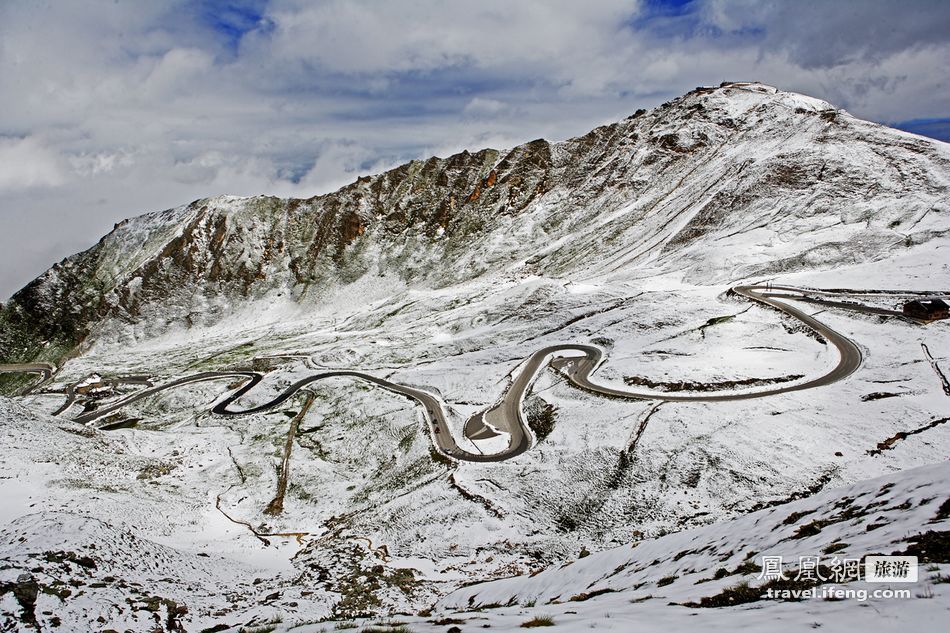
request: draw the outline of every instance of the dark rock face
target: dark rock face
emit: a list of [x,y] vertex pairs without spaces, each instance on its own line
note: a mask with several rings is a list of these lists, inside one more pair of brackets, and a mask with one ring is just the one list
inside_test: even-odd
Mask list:
[[20,623],[28,630],[39,630],[35,612],[36,602],[39,592],[39,586],[34,577],[27,572],[19,575],[16,581],[11,583],[0,583],[0,595],[11,593],[16,601],[20,608]]
[[[93,248],[62,261],[13,296],[0,315],[0,359],[8,363],[37,359],[58,360],[83,342],[95,321],[111,318],[132,322],[181,291],[241,299],[251,298],[278,287],[300,297],[331,282],[348,282],[365,274],[373,264],[408,279],[428,274],[404,265],[408,249],[423,248],[441,252],[462,251],[471,235],[484,232],[494,215],[517,213],[550,188],[551,146],[541,139],[517,148],[500,160],[498,151],[463,152],[448,158],[409,163],[378,176],[362,178],[333,194],[307,199],[254,198],[223,206],[220,199],[199,200],[183,208],[143,217],[161,228],[142,231],[142,217],[122,222]],[[150,242],[149,231],[166,234],[167,238],[138,263],[127,255]],[[371,241],[382,247],[378,262],[368,261],[360,251]],[[190,324],[195,315],[175,314]]]

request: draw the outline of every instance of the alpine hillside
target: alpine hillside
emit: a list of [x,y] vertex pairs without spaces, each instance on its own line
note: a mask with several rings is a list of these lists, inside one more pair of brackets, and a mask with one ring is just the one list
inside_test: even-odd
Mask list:
[[55,361],[101,341],[129,343],[171,328],[209,325],[248,305],[282,302],[317,307],[385,277],[385,294],[400,288],[442,288],[513,269],[517,274],[567,278],[623,272],[641,277],[675,271],[685,282],[706,285],[759,276],[874,261],[946,233],[948,155],[944,144],[858,120],[822,101],[756,84],[727,84],[718,88],[701,88],[650,111],[557,144],[540,139],[509,150],[488,149],[409,163],[381,175],[364,177],[334,193],[309,199],[215,197],[121,222],[93,248],[62,261],[12,297],[3,310],[0,358],[6,362]]
[[[861,120],[820,100],[754,82],[702,88],[577,138],[415,161],[311,199],[217,196],[121,222],[91,249],[65,259],[14,295],[0,315],[0,630],[328,630],[429,631],[518,629],[552,620],[555,630],[707,627],[727,630],[776,618],[791,629],[825,624],[881,631],[899,621],[925,628],[947,616],[947,461],[950,456],[950,331],[942,301],[950,296],[950,145]],[[903,554],[920,557],[920,579],[907,600],[763,600],[756,575],[763,556]]]

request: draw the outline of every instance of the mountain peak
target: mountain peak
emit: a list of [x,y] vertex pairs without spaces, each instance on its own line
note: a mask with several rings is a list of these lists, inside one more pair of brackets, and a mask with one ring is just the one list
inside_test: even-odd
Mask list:
[[[413,161],[380,174],[363,177],[336,192],[307,199],[217,196],[124,222],[94,247],[56,265],[13,297],[0,318],[8,327],[0,348],[4,360],[56,359],[100,332],[129,329],[146,338],[172,325],[196,326],[213,324],[238,306],[276,293],[303,304],[320,303],[365,276],[389,275],[412,287],[441,287],[488,275],[535,274],[585,278],[632,270],[674,271],[695,283],[711,283],[883,257],[896,247],[928,239],[926,209],[945,207],[947,149],[940,144],[853,118],[823,101],[754,82],[736,82],[697,89],[656,108],[559,143],[538,139],[504,152],[490,149]],[[839,222],[849,230],[825,239],[819,229]],[[730,249],[746,243],[740,258]]]
[[[738,622],[751,614],[811,624],[815,611],[761,598],[763,589],[794,587],[754,577],[765,556],[921,555],[921,575],[935,550],[945,551],[950,504],[936,496],[950,478],[947,466],[893,475],[893,471],[947,459],[945,351],[950,345],[943,302],[921,300],[949,294],[937,286],[950,276],[950,146],[853,118],[818,100],[749,82],[700,89],[574,138],[416,160],[311,199],[216,196],[122,222],[93,247],[52,267],[0,309],[0,385],[18,399],[0,398],[0,446],[11,519],[1,535],[6,617],[19,610],[28,626],[88,630],[97,621],[139,630],[259,627],[332,627],[325,619],[400,614],[413,630],[445,631],[448,623],[504,630],[552,623],[568,631],[603,624],[604,613],[695,621]],[[868,602],[893,617],[919,612],[937,622],[940,600]],[[831,619],[873,611],[817,600]],[[836,492],[823,490],[889,473],[893,476]]]

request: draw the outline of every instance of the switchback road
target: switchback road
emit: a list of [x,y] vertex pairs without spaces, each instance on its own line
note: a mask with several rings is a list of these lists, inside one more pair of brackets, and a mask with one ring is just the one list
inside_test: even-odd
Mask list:
[[[596,383],[591,377],[604,360],[603,350],[591,344],[567,343],[547,346],[531,354],[498,402],[469,419],[463,428],[468,439],[484,439],[508,433],[508,446],[501,451],[489,454],[472,452],[458,445],[447,421],[447,409],[438,396],[423,389],[401,384],[354,370],[327,371],[308,376],[290,385],[270,401],[245,409],[233,409],[237,402],[263,380],[262,373],[244,370],[203,372],[144,389],[119,400],[78,416],[75,421],[84,424],[92,424],[118,412],[128,405],[169,389],[196,383],[221,380],[241,380],[242,384],[212,408],[212,414],[223,416],[239,416],[267,411],[279,407],[308,385],[331,378],[351,378],[364,381],[413,400],[420,405],[427,420],[434,446],[444,455],[457,460],[480,462],[496,462],[512,458],[531,449],[533,437],[521,409],[524,397],[543,369],[549,365],[562,372],[574,387],[596,394],[616,398],[676,402],[724,402],[766,397],[825,386],[844,379],[858,369],[862,361],[861,351],[853,341],[790,303],[796,301],[829,306],[875,315],[904,316],[898,312],[854,303],[819,299],[809,295],[838,295],[851,293],[808,290],[787,286],[746,285],[733,288],[735,293],[753,301],[775,308],[796,319],[834,346],[838,356],[837,363],[827,372],[814,378],[764,389],[717,393],[679,393],[627,390]],[[0,372],[19,371],[43,374],[41,384],[50,379],[56,368],[43,364],[26,365],[0,365]],[[149,384],[142,376],[111,379],[112,384],[128,383]],[[67,388],[67,402],[57,413],[66,410],[76,399],[75,384]]]

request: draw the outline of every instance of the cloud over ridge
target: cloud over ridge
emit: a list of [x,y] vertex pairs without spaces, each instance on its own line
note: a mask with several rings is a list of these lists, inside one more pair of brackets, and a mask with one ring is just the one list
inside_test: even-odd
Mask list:
[[862,117],[881,121],[938,120],[950,114],[950,89],[943,75],[950,64],[950,4],[937,1],[764,2],[711,0],[553,2],[485,0],[477,3],[259,0],[149,3],[102,1],[48,4],[14,0],[0,5],[0,90],[5,110],[0,125],[0,208],[7,229],[0,238],[0,297],[7,296],[54,261],[92,243],[119,218],[221,193],[307,196],[334,189],[363,173],[377,171],[412,158],[489,146],[501,148],[538,137],[561,139],[658,103],[698,85],[751,78],[824,98]]

